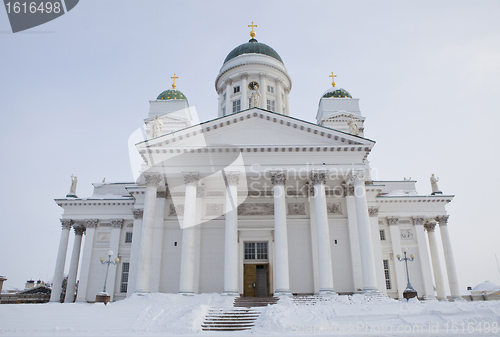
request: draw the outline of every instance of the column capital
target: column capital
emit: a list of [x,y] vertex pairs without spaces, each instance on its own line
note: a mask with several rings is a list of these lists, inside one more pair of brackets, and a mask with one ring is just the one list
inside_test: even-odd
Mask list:
[[400,224],[399,223],[399,217],[387,217],[388,222],[389,226],[396,225]]
[[199,172],[183,172],[184,180],[185,185],[197,185],[198,181],[200,178]]
[[165,191],[157,191],[156,198],[167,198],[168,193],[167,190],[163,190]]
[[133,212],[134,219],[141,219],[143,218],[143,214],[144,210],[142,209],[134,209]]
[[86,228],[82,226],[76,226],[75,228],[74,226],[74,231],[75,235],[79,235],[81,236],[85,232]]
[[260,72],[259,71],[259,76],[261,77],[265,77],[263,78],[267,77],[268,73]]
[[85,219],[84,222],[84,226],[87,228],[93,228],[97,227],[98,219]]
[[436,222],[431,220],[432,221],[426,221],[424,225],[423,224],[424,228],[428,231],[426,232],[434,232],[436,226]]
[[378,217],[379,209],[379,207],[370,207],[368,208],[369,216],[372,217]]
[[437,216],[435,219],[439,224],[441,226],[446,226],[449,218],[449,215],[439,215],[441,216]]
[[323,170],[319,171],[314,171],[310,173],[310,178],[312,182],[313,185],[323,184],[324,186],[326,183],[326,181],[327,171]]
[[233,81],[229,78],[225,78],[223,82],[228,86],[230,86],[232,82]]
[[351,179],[355,182],[364,182],[366,177],[366,173],[364,169],[359,169],[357,170],[352,170],[349,175],[350,179],[351,181]]
[[243,73],[239,73],[240,78],[242,79],[248,77],[248,73],[246,72],[241,72]]
[[415,225],[424,225],[425,219],[423,216],[414,216],[412,217],[413,225],[417,226]]
[[114,228],[122,228],[124,221],[124,219],[112,219],[111,221],[113,229]]
[[341,185],[343,189],[343,196],[345,197],[350,196],[354,196],[354,188],[353,184],[350,184],[348,180],[347,182],[344,181]]
[[162,180],[162,175],[156,172],[151,172],[149,173],[144,173],[144,176],[146,184],[149,187],[158,187]]
[[74,223],[75,222],[71,219],[60,219],[61,223],[61,224],[62,229],[67,229],[69,230]]
[[239,185],[240,171],[224,171],[225,178],[227,181],[228,185]]
[[283,171],[272,171],[270,172],[271,176],[271,180],[273,185],[284,185],[286,184],[287,176],[287,171],[285,170],[281,170]]

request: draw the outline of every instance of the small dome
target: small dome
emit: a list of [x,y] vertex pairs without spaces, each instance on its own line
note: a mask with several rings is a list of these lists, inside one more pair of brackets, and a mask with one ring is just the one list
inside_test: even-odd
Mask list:
[[476,286],[471,290],[474,292],[490,292],[495,291],[500,289],[500,287],[496,284],[492,282],[488,281],[486,281]]
[[323,98],[332,98],[330,97],[337,98],[352,98],[351,94],[344,89],[342,88],[336,88],[332,87],[324,93]]
[[173,89],[169,89],[164,91],[158,95],[157,100],[165,100],[182,99],[187,100],[186,96],[181,92],[178,90]]
[[280,56],[274,49],[267,45],[263,43],[259,43],[256,39],[252,38],[246,43],[242,44],[235,48],[229,53],[224,61],[224,64],[230,60],[240,55],[247,54],[261,54],[273,57],[280,62],[284,64],[284,63]]

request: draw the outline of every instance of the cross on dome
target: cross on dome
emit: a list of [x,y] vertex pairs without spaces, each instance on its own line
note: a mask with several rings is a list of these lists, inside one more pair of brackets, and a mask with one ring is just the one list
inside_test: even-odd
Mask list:
[[174,76],[170,78],[174,80],[173,81],[172,88],[174,89],[176,88],[175,79],[178,79],[179,77],[178,78],[174,72]]
[[335,82],[334,78],[338,76],[336,75],[334,75],[333,71],[329,77],[332,77],[332,86],[334,87],[336,86],[336,82]]
[[252,29],[250,33],[251,38],[254,39],[256,35],[256,32],[254,31],[254,27],[258,27],[256,24],[255,26],[253,20],[251,25],[249,25],[247,26],[252,28]]

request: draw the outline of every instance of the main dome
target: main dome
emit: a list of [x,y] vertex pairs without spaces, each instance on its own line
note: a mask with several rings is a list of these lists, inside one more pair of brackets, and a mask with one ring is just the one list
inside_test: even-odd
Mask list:
[[230,60],[240,55],[247,54],[261,54],[269,56],[274,58],[284,64],[284,63],[279,54],[271,47],[263,43],[259,43],[256,39],[252,38],[246,43],[240,45],[235,48],[229,53],[224,61],[224,64]]

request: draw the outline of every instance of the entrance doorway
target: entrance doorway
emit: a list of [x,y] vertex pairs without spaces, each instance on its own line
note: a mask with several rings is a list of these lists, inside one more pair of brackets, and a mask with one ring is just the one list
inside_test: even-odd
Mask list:
[[269,297],[269,271],[268,264],[244,264],[244,297]]

